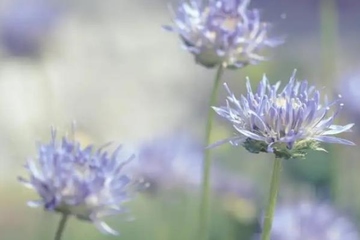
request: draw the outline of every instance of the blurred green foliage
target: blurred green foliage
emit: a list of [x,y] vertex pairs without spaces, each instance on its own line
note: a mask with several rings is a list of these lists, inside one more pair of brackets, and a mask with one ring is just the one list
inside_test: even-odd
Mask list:
[[[99,142],[111,140],[132,142],[160,132],[166,132],[177,128],[186,129],[200,135],[203,131],[208,92],[213,73],[196,66],[192,61],[192,57],[180,51],[176,38],[161,33],[160,25],[169,20],[164,0],[150,3],[146,0],[128,1],[77,1],[66,1],[68,12],[50,40],[43,57],[35,60],[16,59],[1,55],[0,84],[1,119],[0,154],[0,238],[6,240],[26,240],[52,239],[60,217],[56,214],[28,208],[24,202],[37,196],[14,181],[26,157],[34,153],[33,141],[48,135],[48,125],[66,125],[75,118]],[[150,196],[142,193],[128,204],[135,221],[127,221],[126,216],[116,216],[107,222],[121,232],[121,237],[103,236],[90,224],[71,218],[65,231],[64,239],[81,239],[182,240],[195,239],[198,218],[199,192],[176,192],[172,191]],[[360,195],[356,185],[359,180],[359,148],[324,146],[330,153],[310,153],[305,160],[292,160],[284,162],[280,200],[298,200],[302,198],[318,198],[331,201],[338,207],[360,217]],[[336,57],[328,53],[336,63],[321,64],[320,31],[311,31],[299,34],[293,28],[284,46],[271,53],[271,61],[236,72],[226,71],[224,79],[237,93],[244,93],[244,76],[249,76],[254,86],[265,72],[271,82],[286,80],[295,67],[301,78],[307,78],[311,84],[327,87],[324,91],[331,94],[340,80],[340,73],[354,66],[353,55],[358,57],[354,46],[344,33],[339,36],[342,50]],[[234,196],[213,196],[211,210],[211,240],[250,240],[259,227],[258,219],[267,198],[271,159],[266,154],[250,154],[243,149],[226,145],[214,150],[214,162],[230,172],[252,179],[260,196],[250,201]],[[314,22],[308,21],[306,14],[311,14],[312,6],[308,6],[309,12],[299,18],[294,18],[299,3],[286,9],[288,30],[293,22],[301,22],[305,28],[312,29]],[[218,119],[212,138],[213,142],[231,135],[231,129]],[[220,90],[219,102],[223,102],[225,91]],[[355,131],[350,137],[356,141],[360,137]],[[332,74],[334,65],[338,66],[337,75]],[[347,30],[349,34],[354,34],[350,25]],[[315,18],[320,20],[320,16],[309,16],[309,20]],[[325,32],[322,41],[327,41]],[[47,91],[52,87],[54,91]]]

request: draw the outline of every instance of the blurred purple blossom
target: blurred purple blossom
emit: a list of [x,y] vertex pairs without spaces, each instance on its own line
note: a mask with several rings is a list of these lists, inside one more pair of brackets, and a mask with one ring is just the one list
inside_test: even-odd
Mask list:
[[339,85],[339,91],[343,97],[343,101],[346,105],[345,109],[354,120],[360,122],[360,74],[353,74],[343,80]]
[[250,64],[256,64],[261,61],[266,60],[265,56],[260,55],[261,50],[268,47],[274,47],[284,42],[280,39],[270,38],[268,35],[270,24],[262,21],[258,9],[249,9],[250,0],[211,0],[207,1],[197,0],[182,0],[172,13],[173,17],[173,26],[165,26],[165,29],[178,33],[183,42],[183,47],[195,56],[195,61],[207,67],[213,67],[222,64],[226,67],[233,68],[240,68]]
[[[201,185],[202,177],[202,164],[203,160],[202,156],[204,149],[203,145],[195,139],[188,135],[183,133],[172,134],[156,138],[142,143],[138,146],[139,151],[137,155],[138,157],[131,166],[130,171],[137,179],[141,179],[144,184],[147,185],[147,192],[153,194],[163,193],[167,191],[175,190],[186,191],[198,190]],[[240,221],[247,222],[253,220],[256,216],[256,206],[255,202],[256,194],[255,186],[250,180],[231,173],[227,170],[221,168],[216,162],[212,170],[212,178],[211,182],[213,194],[222,202],[225,211]]]
[[257,193],[255,185],[251,180],[241,176],[233,174],[228,171],[221,171],[216,174],[214,182],[214,192],[222,201],[222,205],[224,209],[229,215],[235,219],[240,222],[247,223],[253,222],[257,215],[257,208],[256,203]]
[[183,134],[175,134],[167,136],[161,137],[141,143],[138,148],[138,157],[132,166],[132,171],[135,176],[140,179],[146,184],[150,184],[148,187],[150,191],[167,190],[174,188],[191,187],[199,186],[201,182],[202,157],[203,151],[202,145],[198,142],[190,137]]
[[37,191],[41,199],[27,202],[30,207],[42,207],[48,211],[54,211],[63,213],[73,215],[83,220],[90,221],[102,232],[115,235],[118,233],[110,228],[101,218],[126,212],[126,210],[121,204],[130,199],[132,181],[128,176],[122,173],[124,165],[128,163],[134,156],[132,156],[124,161],[120,161],[118,156],[120,147],[115,150],[111,155],[102,148],[95,151],[91,145],[81,149],[80,143],[63,137],[61,142],[57,143],[55,130],[52,130],[51,142],[44,144],[40,144],[38,148],[38,155],[36,160],[31,159],[26,162],[25,167],[29,174],[29,179],[19,177],[19,180],[26,186]]
[[48,0],[14,0],[6,6],[0,18],[0,39],[2,48],[11,55],[18,56],[29,56],[31,57],[39,55],[40,51],[47,36],[50,31],[54,26],[59,17],[60,13],[59,10],[54,1]]
[[295,204],[279,205],[275,212],[271,236],[272,240],[331,240],[359,240],[360,236],[355,224],[349,219],[342,215],[329,204],[311,202],[308,201]]
[[[249,151],[253,153],[266,152],[272,152],[277,156],[285,159],[301,157],[304,157],[308,149],[324,150],[318,146],[319,142],[355,145],[350,141],[332,136],[339,133],[345,132],[350,130],[353,124],[349,124],[342,126],[333,124],[342,106],[338,99],[332,102],[328,102],[326,96],[324,105],[320,101],[320,92],[312,86],[308,86],[308,81],[295,81],[295,70],[289,81],[281,92],[278,92],[280,85],[280,81],[271,86],[265,74],[260,82],[256,92],[252,91],[249,78],[246,83],[247,93],[238,99],[234,95],[225,83],[225,87],[229,95],[226,101],[226,106],[220,107],[213,107],[216,112],[221,116],[230,121],[237,132],[235,137],[230,138],[213,145],[214,146],[227,142],[229,142],[234,145],[242,145]],[[334,112],[330,111],[333,106]]]

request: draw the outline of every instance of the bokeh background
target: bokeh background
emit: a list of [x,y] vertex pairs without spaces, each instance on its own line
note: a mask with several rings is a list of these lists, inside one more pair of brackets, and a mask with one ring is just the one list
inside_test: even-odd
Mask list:
[[[59,215],[26,207],[26,201],[36,198],[36,194],[16,181],[17,176],[26,174],[22,166],[26,159],[36,155],[36,141],[47,141],[50,136],[50,126],[56,126],[60,132],[66,132],[74,119],[77,123],[77,136],[83,143],[94,143],[98,146],[106,142],[123,143],[128,151],[137,153],[139,144],[167,136],[174,137],[173,147],[183,143],[176,142],[178,134],[187,136],[202,145],[206,118],[208,99],[212,85],[214,71],[195,64],[191,55],[181,49],[179,37],[163,30],[161,26],[169,23],[168,1],[164,0],[57,0],[0,0],[0,235],[0,239],[52,239],[59,219]],[[360,62],[359,54],[360,20],[360,2],[355,0],[272,0],[252,0],[252,6],[262,9],[263,18],[274,25],[273,34],[287,37],[284,44],[268,52],[272,60],[237,71],[228,70],[223,78],[236,93],[244,93],[244,78],[248,75],[255,85],[265,72],[272,82],[288,80],[295,67],[300,79],[306,79],[333,99],[339,93],[347,97],[346,82],[349,78],[355,79],[351,88],[355,94],[350,105],[346,103],[338,122],[360,124],[360,96]],[[251,154],[242,149],[226,145],[212,150],[216,167],[223,174],[212,181],[220,181],[212,199],[212,217],[211,240],[251,239],[259,228],[258,220],[267,198],[272,156]],[[360,208],[359,174],[360,168],[359,147],[325,145],[329,153],[309,153],[307,160],[285,161],[279,202],[295,202],[308,199],[329,203],[349,217],[359,226]],[[112,226],[121,232],[119,239],[145,240],[191,239],[195,236],[199,202],[199,191],[196,181],[191,186],[173,187],[141,193],[128,204],[135,220],[131,222],[121,216],[109,220]],[[117,239],[100,233],[90,224],[71,219],[63,239]],[[218,118],[211,138],[215,142],[231,135],[232,129]],[[185,180],[200,175],[198,158],[193,164],[187,157],[187,168],[181,168]],[[359,127],[344,136],[360,145]],[[220,89],[219,103],[224,103],[225,90]],[[158,174],[170,174],[159,165]]]

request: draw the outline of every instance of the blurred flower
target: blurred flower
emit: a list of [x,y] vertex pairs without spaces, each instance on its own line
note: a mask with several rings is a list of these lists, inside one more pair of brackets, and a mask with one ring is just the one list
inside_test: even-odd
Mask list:
[[19,177],[19,180],[26,186],[36,190],[42,200],[31,201],[27,204],[32,207],[42,206],[45,210],[61,212],[61,213],[73,215],[80,219],[90,221],[95,224],[98,229],[104,233],[118,234],[100,219],[104,217],[125,212],[125,208],[120,205],[129,199],[131,182],[129,177],[122,173],[124,165],[134,157],[132,156],[125,161],[119,161],[118,156],[120,147],[110,155],[101,148],[94,152],[93,147],[90,145],[82,149],[79,142],[70,140],[64,136],[60,144],[56,140],[56,132],[52,129],[52,137],[50,143],[46,144],[40,144],[38,150],[38,155],[36,161],[30,159],[25,165],[25,167],[30,175],[29,180]]
[[145,184],[147,182],[149,191],[168,190],[174,188],[190,187],[199,186],[201,182],[202,166],[202,160],[203,148],[199,143],[187,136],[174,134],[174,135],[167,136],[151,140],[147,142],[143,142],[139,147],[138,159],[134,162],[132,171],[137,178],[142,178]]
[[246,223],[250,223],[254,221],[257,213],[257,209],[255,200],[257,195],[255,187],[253,183],[247,179],[231,174],[228,172],[222,172],[215,175],[214,186],[214,193],[221,198],[223,207],[226,212],[234,219],[239,222]]
[[197,62],[207,67],[213,67],[222,64],[226,67],[235,68],[240,68],[250,64],[254,64],[267,59],[258,53],[266,47],[273,47],[282,43],[282,40],[269,38],[268,35],[270,24],[260,21],[260,12],[256,9],[249,9],[248,7],[250,0],[211,0],[207,1],[197,0],[182,0],[173,14],[173,18],[174,26],[166,26],[165,29],[178,33],[183,41],[185,49],[194,55]]
[[5,8],[0,20],[0,39],[2,47],[11,55],[20,56],[37,56],[39,53],[46,37],[54,25],[59,16],[59,12],[55,5],[52,1],[44,0],[14,0]]
[[354,224],[348,219],[340,214],[333,208],[330,205],[311,202],[299,202],[301,203],[290,205],[281,205],[276,209],[272,228],[271,239],[274,240],[332,240],[359,240],[360,236]]
[[[349,131],[353,124],[349,124],[344,126],[332,125],[343,104],[339,103],[339,99],[329,103],[325,96],[325,105],[320,104],[320,92],[313,87],[309,87],[307,81],[296,82],[294,72],[289,82],[279,94],[278,92],[280,81],[271,86],[266,76],[260,81],[257,92],[253,94],[249,78],[246,83],[247,91],[247,95],[238,100],[226,85],[225,86],[229,94],[227,101],[227,105],[219,108],[213,107],[218,114],[231,122],[237,131],[236,136],[217,143],[216,145],[226,142],[236,145],[241,144],[249,151],[253,153],[266,152],[273,152],[277,157],[287,159],[300,157],[305,157],[307,149],[324,150],[318,146],[319,142],[355,145],[347,140],[331,136],[342,132]],[[335,106],[335,112],[330,112],[331,106]]]
[[351,76],[344,79],[339,85],[339,90],[341,94],[343,97],[343,101],[346,105],[346,106],[345,110],[351,115],[353,119],[360,122],[360,74],[356,74]]

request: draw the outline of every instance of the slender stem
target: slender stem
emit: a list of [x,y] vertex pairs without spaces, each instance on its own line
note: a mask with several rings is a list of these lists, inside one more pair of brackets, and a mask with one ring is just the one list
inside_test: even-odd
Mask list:
[[[199,240],[207,240],[208,238],[209,212],[211,186],[210,182],[211,162],[210,152],[209,149],[206,149],[204,155],[203,169],[202,176],[203,176],[202,181],[202,190],[200,212],[200,217]],[[216,104],[218,88],[220,84],[221,77],[224,71],[224,66],[220,65],[218,69],[216,74],[212,91],[210,98],[210,105],[208,111],[205,140],[206,146],[210,145],[210,139],[214,116],[214,110],[210,107]]]
[[[338,79],[338,71],[337,62],[339,51],[339,12],[338,12],[336,0],[321,0],[320,11],[321,49],[322,79],[325,79],[327,83],[332,82]],[[330,186],[330,194],[332,199],[338,204],[349,199],[344,192],[344,183],[346,182],[346,178],[340,177],[338,173],[340,173],[342,169],[341,163],[335,146],[331,145],[329,148],[329,161],[331,170]]]
[[62,235],[64,231],[66,223],[68,219],[68,214],[64,213],[63,215],[62,213],[62,217],[59,223],[57,231],[56,230],[55,240],[61,240]]
[[332,79],[332,81],[336,79],[337,69],[337,57],[339,52],[338,49],[339,32],[338,28],[338,13],[336,4],[336,0],[321,0],[320,14],[321,34],[321,47],[322,53],[321,51],[322,65],[322,77],[328,81]]
[[262,240],[270,240],[270,237],[273,219],[275,209],[276,205],[279,186],[279,182],[281,169],[281,163],[282,159],[280,158],[275,158],[272,175],[270,188],[268,204],[265,215],[263,226]]

